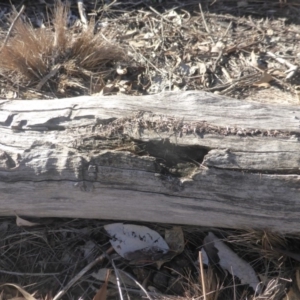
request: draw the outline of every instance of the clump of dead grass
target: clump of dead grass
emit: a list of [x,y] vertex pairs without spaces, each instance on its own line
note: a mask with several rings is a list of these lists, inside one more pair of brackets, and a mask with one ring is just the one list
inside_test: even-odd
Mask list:
[[[73,29],[67,27],[69,7],[57,1],[53,14],[53,29],[48,27],[35,29],[30,23],[19,18],[15,23],[12,30],[12,35],[2,47],[0,67],[13,82],[18,82],[37,91],[43,91],[50,92],[56,96],[64,97],[73,95],[100,92],[104,86],[104,82],[113,77],[116,73],[115,62],[126,60],[126,54],[119,46],[113,43],[99,33],[94,33],[95,23],[92,19],[86,28],[82,28],[79,33],[75,33]],[[12,19],[16,18],[17,12],[12,15]]]

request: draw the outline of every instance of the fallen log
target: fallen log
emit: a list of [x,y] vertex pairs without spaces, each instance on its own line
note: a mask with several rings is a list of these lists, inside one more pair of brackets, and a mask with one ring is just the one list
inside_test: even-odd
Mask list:
[[281,106],[237,100],[199,91],[176,93],[165,93],[140,97],[128,96],[85,96],[65,99],[45,100],[0,100],[0,215],[22,215],[40,217],[75,217],[185,224],[237,228],[267,228],[282,232],[299,232],[300,203],[300,106]]

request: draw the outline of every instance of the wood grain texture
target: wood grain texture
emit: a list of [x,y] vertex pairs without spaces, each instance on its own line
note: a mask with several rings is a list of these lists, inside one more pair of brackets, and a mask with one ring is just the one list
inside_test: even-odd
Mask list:
[[66,99],[20,101],[0,101],[0,215],[20,215],[52,217],[76,217],[171,223],[240,228],[269,228],[283,232],[299,232],[300,199],[300,106],[275,106],[226,98],[208,93],[194,92],[166,93],[142,97],[124,96],[88,96]]

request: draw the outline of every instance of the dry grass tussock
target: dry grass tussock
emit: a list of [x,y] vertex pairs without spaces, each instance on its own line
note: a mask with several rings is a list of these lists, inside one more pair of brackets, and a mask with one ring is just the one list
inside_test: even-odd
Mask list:
[[[81,94],[100,92],[104,86],[103,82],[107,80],[112,73],[115,74],[114,62],[127,59],[125,53],[121,48],[109,41],[99,33],[94,33],[95,22],[91,20],[86,29],[82,29],[79,33],[75,34],[74,31],[67,26],[69,7],[58,1],[54,10],[53,25],[53,29],[47,27],[36,29],[29,23],[19,18],[14,25],[12,31],[12,35],[2,49],[0,67],[13,82],[17,82],[30,88],[31,87],[38,91],[41,90],[49,92],[58,96],[64,97]],[[12,20],[17,16],[16,12],[12,16]]]

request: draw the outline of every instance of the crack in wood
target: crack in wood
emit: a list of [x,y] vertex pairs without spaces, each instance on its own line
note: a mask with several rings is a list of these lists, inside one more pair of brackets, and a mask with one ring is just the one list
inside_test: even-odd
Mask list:
[[185,135],[198,136],[203,138],[205,134],[216,134],[224,136],[237,136],[242,138],[249,137],[293,137],[300,138],[300,133],[298,132],[267,129],[245,128],[233,126],[219,126],[209,123],[204,120],[192,122],[189,122],[179,118],[163,115],[155,114],[151,112],[140,111],[128,117],[120,118],[111,121],[99,122],[93,127],[93,132],[78,138],[81,139],[87,138],[95,136],[106,138],[118,136],[126,134],[134,138],[140,137],[148,131],[152,131],[156,133],[159,138],[160,133],[168,133],[172,136],[176,135],[176,138],[180,138]]
[[[198,169],[208,151],[205,147],[197,146],[184,146],[173,144],[167,139],[152,141],[142,141],[133,139],[123,134],[122,138],[106,138],[95,136],[95,140],[87,137],[82,144],[78,147],[79,152],[86,153],[92,158],[85,167],[86,171],[84,178],[90,181],[101,181],[106,179],[98,175],[98,171],[102,168],[112,168],[116,165],[121,170],[124,168],[131,168],[133,163],[128,154],[129,153],[135,157],[138,162],[138,157],[153,158],[151,164],[153,169],[140,165],[138,169],[153,173],[153,175],[160,180],[163,186],[172,192],[181,192],[184,188],[183,180],[188,178],[191,179],[193,175]],[[129,160],[124,164],[119,163],[124,160]],[[142,159],[139,163],[142,164]]]
[[[235,135],[242,139],[246,137],[283,138],[291,137],[299,141],[299,133],[273,130],[262,130],[215,126],[204,121],[194,122],[186,122],[182,119],[166,116],[154,114],[150,112],[140,111],[128,117],[115,119],[97,124],[93,127],[93,131],[79,136],[74,147],[83,152],[87,151],[91,153],[108,150],[128,152],[138,156],[147,156],[155,158],[157,166],[157,176],[172,190],[175,186],[179,191],[182,187],[179,179],[190,178],[203,162],[209,151],[215,149],[199,145],[185,145],[179,144],[181,136],[198,136],[200,144],[206,134],[211,134],[222,135],[223,137]],[[204,164],[205,167],[225,169],[240,172],[271,174],[299,174],[299,171],[295,172],[294,168],[287,170],[279,170],[257,169],[257,167],[250,169],[239,167],[238,162],[234,165],[224,157],[222,162],[223,166],[218,166],[220,161],[210,160],[210,164]],[[172,137],[173,144],[165,136]],[[276,162],[277,157],[274,157],[272,163]],[[162,133],[166,133],[162,138]],[[173,142],[178,140],[178,144]]]

